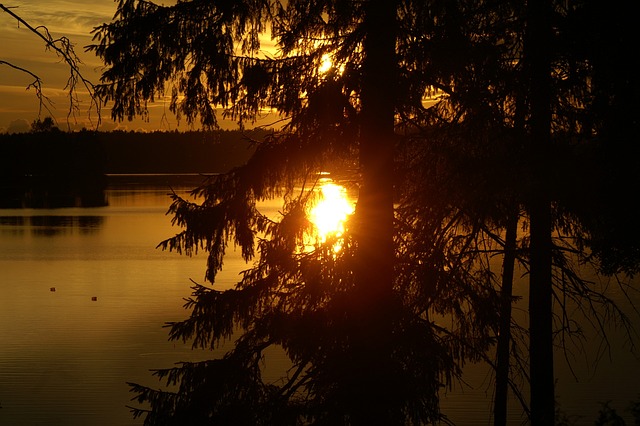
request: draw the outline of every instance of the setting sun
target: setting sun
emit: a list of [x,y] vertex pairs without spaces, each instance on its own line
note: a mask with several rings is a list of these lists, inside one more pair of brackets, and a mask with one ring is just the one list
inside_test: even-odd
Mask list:
[[345,187],[331,183],[326,183],[320,189],[320,196],[317,202],[309,213],[310,220],[315,226],[317,230],[319,238],[323,241],[330,235],[340,235],[344,230],[344,223],[348,216],[353,213],[354,209],[353,205],[348,199]]
[[333,66],[332,61],[330,56],[326,54],[322,56],[322,60],[318,70],[320,74],[324,74],[328,72],[331,68]]

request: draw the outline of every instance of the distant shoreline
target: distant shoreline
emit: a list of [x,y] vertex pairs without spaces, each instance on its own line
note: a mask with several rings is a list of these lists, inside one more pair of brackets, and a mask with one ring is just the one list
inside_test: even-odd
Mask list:
[[140,175],[183,174],[203,174],[224,173],[247,162],[255,150],[255,141],[263,140],[269,132],[264,130],[251,131],[169,132],[139,133],[129,132],[77,132],[71,133],[56,131],[0,135],[0,177],[46,176],[70,176],[81,177],[95,175]]

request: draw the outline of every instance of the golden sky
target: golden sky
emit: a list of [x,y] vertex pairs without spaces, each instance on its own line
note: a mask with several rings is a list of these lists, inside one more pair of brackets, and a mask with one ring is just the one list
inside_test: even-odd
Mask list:
[[[49,107],[51,111],[42,110],[40,117],[53,116],[60,128],[66,130],[69,125],[72,129],[95,128],[95,122],[90,121],[88,113],[88,101],[84,102],[75,118],[68,119],[69,105],[65,88],[68,77],[68,68],[59,59],[53,51],[47,51],[42,40],[5,12],[0,11],[0,60],[27,69],[40,77],[44,85],[44,94],[54,103]],[[95,27],[111,20],[116,10],[117,3],[113,0],[0,0],[1,4],[9,8],[34,27],[42,25],[47,27],[54,38],[66,35],[75,46],[76,53],[83,62],[82,74],[94,83],[98,83],[102,64],[92,52],[85,52],[85,46],[92,43],[90,31]],[[0,65],[0,132],[15,131],[27,128],[38,116],[39,104],[33,89],[26,90],[34,77],[4,65]],[[168,104],[157,102],[150,105],[150,119],[148,123],[141,120],[130,122],[115,123],[111,120],[109,108],[103,108],[101,130],[110,130],[117,128],[132,130],[162,130],[187,129],[185,122],[179,125],[168,109]],[[168,4],[170,0],[157,2]]]

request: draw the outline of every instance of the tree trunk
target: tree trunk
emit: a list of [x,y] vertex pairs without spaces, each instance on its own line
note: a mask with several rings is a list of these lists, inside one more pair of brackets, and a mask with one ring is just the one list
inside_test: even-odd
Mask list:
[[367,34],[364,46],[365,61],[363,66],[362,105],[360,128],[360,164],[362,180],[357,207],[359,225],[357,238],[361,267],[358,276],[358,285],[367,285],[367,292],[374,300],[388,296],[391,290],[394,258],[393,235],[393,200],[394,110],[394,79],[396,65],[395,50],[395,2],[387,0],[371,0],[365,19]]
[[551,152],[550,126],[551,114],[550,99],[551,81],[549,48],[551,44],[551,5],[549,0],[536,0],[527,2],[528,20],[525,53],[529,67],[530,135],[530,143],[532,167],[532,184],[529,209],[530,219],[530,292],[529,296],[530,338],[531,426],[553,425],[555,412],[552,328],[552,260],[550,184],[548,174],[549,169],[548,164]]
[[363,48],[365,57],[362,72],[361,113],[359,149],[360,153],[361,184],[356,210],[356,229],[357,253],[354,266],[355,290],[352,300],[354,312],[353,360],[354,378],[357,382],[352,400],[355,404],[352,420],[354,424],[389,424],[397,409],[393,401],[393,396],[397,389],[391,360],[393,316],[393,274],[395,254],[393,239],[393,209],[394,125],[395,37],[396,2],[387,0],[370,0],[367,5],[364,18],[366,36]]
[[517,211],[509,218],[506,229],[502,278],[500,315],[499,334],[497,343],[496,370],[496,383],[494,405],[494,426],[506,426],[507,421],[508,386],[510,363],[511,319],[512,297],[513,279],[516,253],[517,233],[517,229],[519,216]]

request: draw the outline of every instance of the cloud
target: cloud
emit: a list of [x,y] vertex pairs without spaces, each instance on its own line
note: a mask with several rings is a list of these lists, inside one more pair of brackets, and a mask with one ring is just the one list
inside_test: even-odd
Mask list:
[[50,0],[46,2],[38,2],[14,0],[14,11],[33,26],[44,25],[52,32],[61,33],[67,36],[89,36],[89,32],[96,26],[111,20],[116,10],[116,4],[111,0],[96,0],[89,2],[82,0]]
[[30,123],[25,119],[19,119],[11,121],[7,129],[7,133],[22,133],[30,131],[31,127]]

